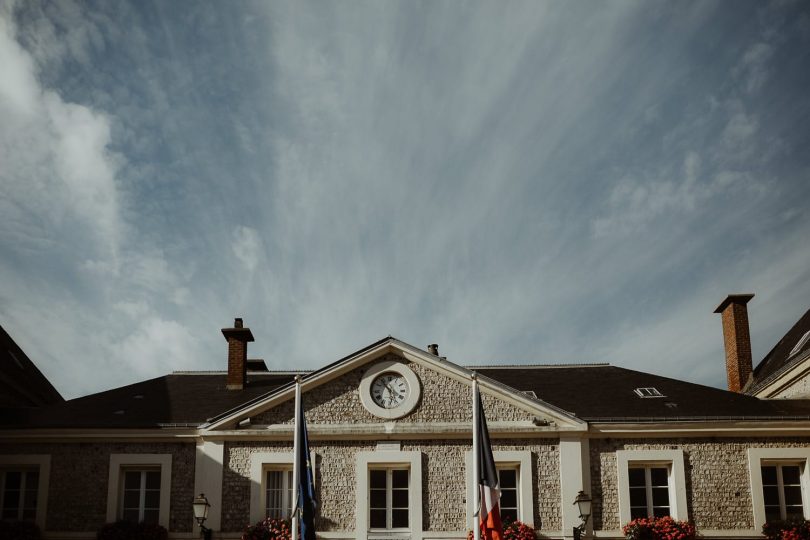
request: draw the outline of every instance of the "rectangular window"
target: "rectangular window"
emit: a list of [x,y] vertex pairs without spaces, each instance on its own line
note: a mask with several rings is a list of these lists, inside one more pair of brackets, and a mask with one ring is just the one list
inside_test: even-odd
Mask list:
[[519,493],[520,488],[519,483],[519,471],[517,467],[498,467],[497,470],[501,492],[500,505],[500,514],[502,522],[512,522],[518,520],[519,512]]
[[133,522],[142,522],[159,524],[160,502],[161,470],[157,468],[151,469],[125,469],[121,471],[123,479],[120,514],[121,519]]
[[409,525],[409,496],[410,474],[408,468],[369,469],[369,525],[371,529],[407,529]]
[[285,469],[268,469],[265,474],[265,516],[271,518],[277,518],[290,519],[292,513],[293,501],[292,486],[293,488],[293,472],[291,468]]
[[31,468],[27,469],[10,469],[0,470],[0,519],[7,520],[20,520],[31,521],[35,520],[38,496],[39,470]]
[[775,463],[771,464],[764,464],[761,468],[764,506],[766,520],[784,520],[790,518],[803,518],[803,511],[802,484],[801,486],[802,468],[801,464],[793,463],[788,464],[782,463]]
[[669,467],[662,465],[633,465],[628,471],[629,498],[630,504],[630,515],[631,519],[642,517],[661,517],[670,515],[669,472]]

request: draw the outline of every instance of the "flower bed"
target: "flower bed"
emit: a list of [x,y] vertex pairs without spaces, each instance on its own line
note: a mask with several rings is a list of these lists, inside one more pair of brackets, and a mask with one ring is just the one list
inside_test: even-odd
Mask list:
[[695,527],[686,521],[678,521],[668,516],[657,518],[638,518],[631,521],[625,525],[622,529],[624,535],[627,540],[694,540],[696,537]]
[[764,524],[762,531],[767,540],[810,540],[810,521],[799,519],[793,520],[769,522]]
[[271,518],[267,518],[253,525],[246,527],[241,536],[241,540],[271,540],[275,539],[286,540],[290,540],[292,536],[290,521],[281,519]]
[[[537,535],[533,528],[523,522],[517,521],[509,522],[503,524],[504,540],[537,540]],[[471,540],[475,537],[473,531],[468,531],[467,540]]]

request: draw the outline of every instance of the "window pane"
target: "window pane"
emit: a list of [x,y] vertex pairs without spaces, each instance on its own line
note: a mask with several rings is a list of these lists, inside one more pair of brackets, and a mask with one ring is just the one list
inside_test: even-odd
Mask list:
[[645,469],[641,468],[629,468],[629,486],[645,486]]
[[799,518],[803,517],[803,510],[802,506],[786,506],[786,518],[797,517]]
[[783,485],[800,485],[800,470],[798,466],[782,466]]
[[158,523],[159,517],[159,510],[156,509],[152,510],[144,510],[144,522],[149,523],[154,523],[154,524]]
[[652,488],[653,506],[669,506],[669,493],[668,488],[664,487],[665,488],[654,487],[656,488]]
[[802,502],[801,487],[799,486],[784,486],[784,499],[786,505],[797,505],[801,506]]
[[139,522],[139,512],[137,508],[135,509],[126,509],[123,511],[122,518],[124,520],[134,522]]
[[779,506],[765,506],[766,520],[770,521],[779,520],[781,519],[781,515],[780,511]]
[[392,470],[392,488],[408,488],[408,470]]
[[16,510],[19,506],[20,490],[11,490],[7,489],[4,493],[3,502],[3,515],[6,516],[6,510],[14,510],[14,518],[16,518]]
[[669,508],[667,507],[660,508],[658,507],[654,507],[653,510],[653,515],[656,517],[661,517],[668,516],[669,514]]
[[516,476],[516,470],[512,469],[499,470],[499,481],[501,489],[516,488],[516,484],[517,480]]
[[386,528],[386,510],[370,510],[370,528]]
[[779,506],[778,486],[765,486],[763,488],[764,504],[767,506]]
[[517,494],[516,490],[506,490],[501,492],[501,496],[500,503],[502,507],[509,508],[515,508],[517,505]]
[[408,527],[408,509],[402,510],[398,509],[394,509],[392,512],[392,528],[401,528]]
[[502,522],[508,522],[517,521],[517,514],[516,509],[512,508],[501,508],[500,514]]
[[17,471],[8,471],[5,475],[5,490],[19,490],[21,486],[21,472]]
[[664,486],[668,485],[668,472],[667,468],[661,468],[658,467],[650,469],[651,485],[654,486]]
[[642,487],[638,488],[630,488],[630,506],[646,507],[647,503],[646,496],[646,488]]
[[140,504],[140,492],[136,490],[126,490],[124,493],[124,500],[123,504],[124,508],[133,508],[137,509]]
[[124,485],[125,489],[140,489],[140,481],[141,475],[140,471],[126,471],[125,474],[125,478]]
[[22,519],[26,521],[31,521],[35,520],[35,509],[31,508],[28,508],[23,511]]
[[159,508],[160,504],[160,492],[156,490],[147,490],[145,493],[145,508]]
[[24,507],[29,508],[35,508],[37,504],[37,489],[31,490],[26,490],[24,497]]
[[777,485],[777,475],[775,466],[763,466],[761,469],[762,475],[762,479],[763,485]]
[[385,490],[373,489],[370,492],[370,507],[380,509],[378,508],[385,509],[386,507],[386,494]]
[[642,507],[631,507],[631,519],[633,519],[647,517],[647,510],[646,506]]
[[160,471],[150,471],[146,473],[146,489],[160,489]]
[[386,488],[386,470],[371,470],[369,474],[370,488]]
[[26,483],[27,489],[35,489],[38,485],[38,480],[39,478],[38,471],[27,471]]
[[409,499],[407,490],[392,490],[392,508],[408,508],[408,499]]

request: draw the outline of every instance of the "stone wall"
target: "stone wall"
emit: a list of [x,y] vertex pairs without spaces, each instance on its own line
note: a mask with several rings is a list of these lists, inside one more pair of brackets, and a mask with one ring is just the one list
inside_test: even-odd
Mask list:
[[46,530],[71,532],[96,531],[106,522],[107,498],[110,460],[110,454],[123,453],[145,453],[172,454],[171,501],[169,531],[190,532],[193,526],[193,510],[191,505],[194,495],[195,444],[169,443],[41,443],[37,444],[0,444],[0,454],[49,454],[51,458],[51,469],[48,494],[48,514],[46,518]]
[[747,460],[747,448],[808,447],[810,440],[795,438],[752,439],[732,438],[711,438],[691,439],[591,439],[590,444],[591,474],[593,502],[593,525],[596,530],[616,530],[623,525],[619,520],[616,450],[649,450],[682,449],[684,453],[685,476],[688,515],[698,529],[749,529],[753,527],[753,516],[751,490]]
[[[434,370],[406,360],[394,354],[389,354],[375,361],[302,394],[308,424],[361,423],[381,423],[385,421],[369,413],[362,404],[359,395],[360,382],[365,371],[377,362],[394,360],[409,366],[418,375],[422,386],[421,399],[414,412],[396,421],[405,423],[440,422],[471,422],[471,390],[469,384],[464,384]],[[486,414],[488,421],[531,420],[535,415],[486,394],[482,393]],[[261,425],[288,424],[293,422],[294,402],[290,400],[254,417],[251,423]]]
[[[402,451],[422,451],[423,487],[423,500],[422,515],[424,531],[433,532],[466,530],[466,489],[465,452],[471,449],[468,441],[417,440],[402,442]],[[356,469],[356,453],[362,451],[374,451],[377,442],[327,442],[311,441],[310,448],[317,456],[316,484],[319,508],[316,526],[319,531],[355,531]],[[532,454],[532,485],[535,525],[545,530],[559,530],[561,526],[559,460],[559,442],[555,439],[494,441],[493,450],[529,450]],[[254,452],[292,452],[289,443],[233,442],[226,445],[224,461],[223,501],[229,501],[223,510],[222,531],[239,531],[248,523],[250,495],[250,455]]]
[[771,399],[805,399],[810,398],[810,374],[805,374],[792,381],[790,385],[780,391],[771,397]]

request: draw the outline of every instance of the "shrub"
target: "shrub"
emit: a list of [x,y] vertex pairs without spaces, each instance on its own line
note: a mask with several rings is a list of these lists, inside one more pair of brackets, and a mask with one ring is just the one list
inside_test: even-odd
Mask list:
[[41,540],[41,533],[39,528],[34,522],[20,521],[0,521],[0,537],[4,540]]
[[627,540],[694,540],[696,537],[695,527],[686,521],[678,521],[668,516],[655,518],[636,518],[625,525],[622,529],[624,535]]
[[166,529],[160,525],[141,522],[137,524],[129,521],[121,520],[106,524],[98,531],[96,536],[97,540],[168,540],[168,533]]
[[[503,523],[504,540],[537,540],[537,535],[532,527],[520,521],[507,522]],[[471,540],[475,537],[473,531],[468,531],[467,540]]]
[[241,540],[271,540],[275,539],[286,540],[291,540],[292,535],[291,532],[290,520],[271,518],[267,518],[251,526],[246,527],[241,536]]
[[799,518],[783,521],[768,522],[763,525],[762,532],[767,540],[810,540],[810,521]]

